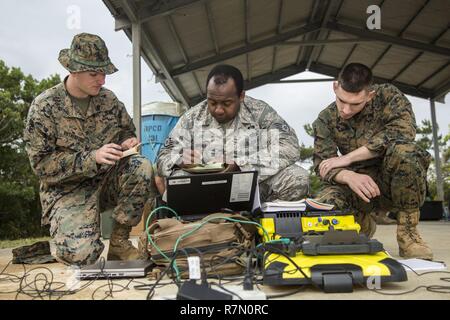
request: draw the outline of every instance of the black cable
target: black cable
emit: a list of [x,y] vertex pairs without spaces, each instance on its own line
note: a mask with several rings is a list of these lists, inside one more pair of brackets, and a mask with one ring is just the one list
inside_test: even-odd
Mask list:
[[[427,290],[429,292],[437,293],[450,294],[450,286],[432,285],[420,285],[411,290],[400,292],[384,292],[377,290],[379,289],[374,289],[373,291],[379,294],[396,296],[403,295],[415,292],[416,291],[423,288]],[[420,277],[424,275],[443,273],[446,274],[450,274],[450,272],[448,271],[429,271],[421,273],[416,272],[416,271],[409,266],[405,264],[401,263],[402,265],[412,271],[416,276]],[[450,278],[445,277],[438,279],[445,282],[450,282]]]
[[264,243],[260,248],[262,247],[263,248],[267,251],[270,252],[275,251],[275,253],[277,253],[283,256],[291,262],[295,267],[304,277],[306,279],[310,280],[310,276],[309,278],[304,272],[303,269],[299,266],[297,264],[288,254],[281,250],[275,247],[272,247],[272,245],[269,249],[265,248],[265,247]]
[[243,300],[241,296],[240,296],[236,293],[224,287],[223,285],[216,283],[212,282],[214,283],[211,283],[211,285],[214,285],[218,287],[224,291],[232,295],[237,297],[239,300]]
[[266,297],[269,301],[271,299],[282,298],[293,295],[302,291],[306,288],[305,287],[304,285],[301,285],[301,287],[292,291],[286,293],[271,295],[266,295]]
[[[18,289],[8,292],[1,292],[2,294],[11,293],[16,293],[15,299],[19,299],[20,295],[25,295],[33,299],[40,299],[42,300],[46,298],[51,299],[56,297],[57,301],[65,296],[74,294],[80,292],[90,286],[101,276],[105,276],[104,269],[105,262],[103,257],[100,261],[101,266],[99,273],[93,278],[79,288],[74,291],[72,287],[66,290],[62,290],[66,285],[65,283],[54,281],[54,274],[52,270],[46,267],[40,266],[27,270],[25,265],[22,263],[23,271],[23,276],[18,276],[5,273],[6,270],[10,265],[12,261],[7,264],[0,273],[0,276],[7,276],[12,279],[2,278],[0,280],[4,281],[19,282]],[[110,292],[106,297],[111,296],[113,292],[117,292],[120,290],[113,290],[115,284],[109,279]],[[39,270],[44,270],[34,275],[30,282],[28,279],[35,271]],[[131,282],[130,282],[119,291],[124,290],[128,288]],[[101,286],[95,290],[97,291],[104,286]]]
[[[95,300],[95,295],[98,291],[106,286],[107,286],[109,290],[105,292],[105,296],[101,300],[105,300],[110,297],[114,299],[113,293],[117,293],[121,292],[125,290],[129,290],[129,287],[132,282],[134,282],[134,279],[130,279],[126,285],[124,286],[120,284],[116,283],[113,282],[111,278],[108,278],[106,284],[98,287],[94,290],[91,296],[91,300]],[[114,290],[114,286],[121,287],[120,289],[116,290]]]
[[[135,286],[134,288],[138,290],[146,290],[150,286],[149,291],[146,298],[147,300],[151,300],[153,297],[155,293],[155,289],[159,283],[168,272],[173,269],[173,263],[174,263],[177,256],[180,251],[178,250],[177,250],[172,257],[172,258],[169,263],[169,265],[165,268],[161,274],[158,279],[156,279],[155,283],[151,285],[144,285]],[[178,287],[179,284],[176,283]]]

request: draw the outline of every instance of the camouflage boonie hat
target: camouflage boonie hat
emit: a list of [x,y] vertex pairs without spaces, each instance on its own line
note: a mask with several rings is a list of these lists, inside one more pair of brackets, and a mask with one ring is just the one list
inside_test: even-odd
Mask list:
[[74,36],[70,49],[64,49],[60,51],[58,60],[68,71],[73,72],[93,71],[100,72],[107,74],[111,74],[119,70],[111,63],[111,62],[108,56],[108,50],[104,41],[99,36],[86,33],[82,33]]

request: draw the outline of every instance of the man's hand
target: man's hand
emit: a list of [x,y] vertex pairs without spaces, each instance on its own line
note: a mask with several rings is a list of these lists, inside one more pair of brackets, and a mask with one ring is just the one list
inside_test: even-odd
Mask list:
[[165,191],[165,177],[155,176],[155,184],[160,195],[163,195]]
[[350,189],[354,192],[363,200],[369,204],[371,199],[381,195],[379,188],[372,178],[368,175],[356,173],[351,171],[347,171],[343,172],[340,172],[337,176],[339,180],[348,185]]
[[139,142],[137,138],[133,137],[128,139],[123,142],[122,142],[121,146],[124,151],[132,148],[138,144]]
[[240,171],[240,169],[238,165],[233,161],[231,162],[233,163],[228,163],[225,170],[222,172],[236,172]]
[[332,169],[337,168],[345,167],[350,166],[351,162],[348,157],[344,156],[339,156],[341,157],[335,157],[324,160],[320,163],[319,168],[319,172],[321,177],[324,178]]
[[194,164],[201,164],[201,154],[199,151],[190,149],[185,149],[183,150],[182,163],[178,166],[181,168]]
[[122,155],[122,147],[116,144],[112,143],[103,146],[97,150],[96,149],[95,155],[95,159],[97,164],[105,164],[114,165],[116,161],[119,161]]

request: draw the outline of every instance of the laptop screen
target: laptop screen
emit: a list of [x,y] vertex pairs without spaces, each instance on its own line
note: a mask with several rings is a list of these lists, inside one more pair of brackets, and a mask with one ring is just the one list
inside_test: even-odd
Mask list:
[[256,188],[257,180],[257,171],[246,171],[244,172],[214,173],[212,174],[194,174],[185,176],[171,177],[167,178],[167,205],[178,213],[177,214],[185,219],[200,217],[213,213],[220,212],[226,209],[230,209],[234,211],[252,211]]

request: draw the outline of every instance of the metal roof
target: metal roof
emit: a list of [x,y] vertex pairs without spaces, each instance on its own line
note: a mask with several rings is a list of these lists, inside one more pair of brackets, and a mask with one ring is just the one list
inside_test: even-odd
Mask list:
[[[345,64],[351,62],[362,62],[372,68],[376,82],[391,82],[407,94],[434,100],[444,97],[450,88],[450,41],[449,22],[450,0],[413,0],[409,1],[381,0],[189,0],[103,0],[115,19],[116,30],[123,30],[131,40],[131,23],[141,23],[141,54],[169,95],[175,100],[191,106],[205,98],[205,83],[207,75],[212,66],[218,63],[229,63],[239,68],[244,75],[247,89],[274,82],[306,70],[334,77]],[[370,15],[366,10],[372,3],[381,7],[381,30],[369,30],[365,24]]]

